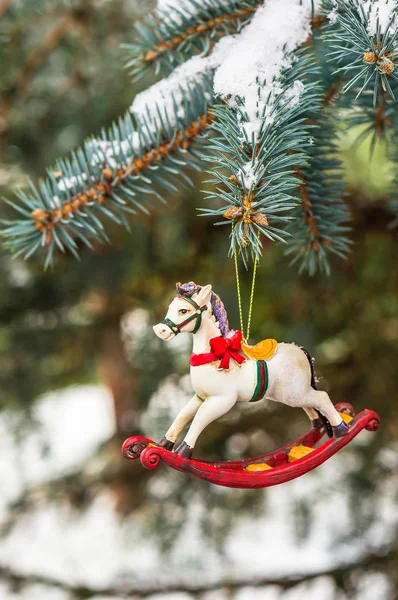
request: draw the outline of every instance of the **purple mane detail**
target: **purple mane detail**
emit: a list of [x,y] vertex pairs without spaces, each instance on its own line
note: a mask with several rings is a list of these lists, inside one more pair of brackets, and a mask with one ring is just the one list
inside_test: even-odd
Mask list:
[[[219,296],[212,291],[211,294],[210,302],[213,314],[219,324],[220,332],[223,337],[225,337],[230,333],[227,314],[225,307]],[[184,284],[178,283],[176,285],[176,294],[182,296],[191,297],[202,289],[203,286],[197,285],[192,281]]]

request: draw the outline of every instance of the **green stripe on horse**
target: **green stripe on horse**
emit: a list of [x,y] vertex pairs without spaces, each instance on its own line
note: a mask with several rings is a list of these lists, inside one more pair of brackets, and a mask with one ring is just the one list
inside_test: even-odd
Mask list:
[[267,390],[268,386],[269,379],[268,374],[268,368],[267,364],[265,360],[257,360],[257,383],[252,397],[249,402],[255,402],[261,400],[264,396]]

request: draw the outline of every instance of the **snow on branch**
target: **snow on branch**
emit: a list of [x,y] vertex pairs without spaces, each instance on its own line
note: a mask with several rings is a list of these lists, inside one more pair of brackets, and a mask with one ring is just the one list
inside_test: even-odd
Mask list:
[[[275,99],[282,90],[281,81],[281,74],[289,68],[296,59],[294,53],[307,39],[311,33],[311,18],[315,7],[311,0],[271,0],[258,10],[250,24],[246,26],[239,37],[238,41],[216,72],[214,80],[214,89],[216,94],[223,96],[232,107],[236,106],[236,97],[243,99],[248,121],[257,135],[263,125],[270,122]],[[303,88],[298,82],[290,93],[293,103],[298,101]]]
[[143,23],[138,23],[136,27],[139,38],[138,42],[124,46],[130,55],[130,59],[127,65],[134,79],[138,79],[146,72],[149,67],[154,66],[156,74],[162,70],[168,72],[184,61],[196,54],[206,55],[211,48],[215,40],[227,34],[239,32],[242,27],[252,16],[261,3],[259,0],[160,0],[157,9],[146,18]]
[[178,120],[186,118],[184,113],[190,94],[190,89],[199,85],[203,92],[207,103],[212,104],[214,100],[214,95],[211,88],[214,70],[221,65],[236,44],[239,36],[228,36],[218,41],[211,54],[205,57],[194,57],[178,67],[168,76],[136,96],[130,110],[138,122],[152,132],[157,131],[166,120],[174,127]]
[[384,35],[389,30],[390,34],[395,32],[397,25],[396,21],[397,15],[397,3],[392,0],[368,0],[362,4],[363,12],[361,16],[364,14],[363,21],[366,25],[368,32],[371,36],[377,35],[379,28],[381,34]]

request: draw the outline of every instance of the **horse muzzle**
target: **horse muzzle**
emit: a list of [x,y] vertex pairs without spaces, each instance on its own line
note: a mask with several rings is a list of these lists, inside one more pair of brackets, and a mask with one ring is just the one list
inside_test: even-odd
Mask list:
[[153,330],[158,337],[164,341],[169,341],[175,337],[175,335],[167,325],[162,323],[156,324],[158,325],[153,326]]

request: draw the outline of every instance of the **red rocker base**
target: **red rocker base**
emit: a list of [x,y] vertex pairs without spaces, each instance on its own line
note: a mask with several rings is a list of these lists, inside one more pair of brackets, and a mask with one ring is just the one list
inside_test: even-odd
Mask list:
[[280,484],[299,477],[316,468],[335,454],[346,445],[364,429],[371,431],[377,431],[380,423],[380,418],[373,410],[365,409],[356,416],[351,405],[347,403],[342,403],[335,406],[349,426],[349,432],[341,438],[329,438],[317,448],[314,447],[326,432],[324,427],[311,428],[308,432],[293,442],[279,449],[260,457],[235,461],[220,461],[214,462],[185,459],[178,455],[159,446],[150,439],[138,436],[134,436],[127,439],[122,446],[122,453],[125,458],[131,460],[140,459],[143,466],[149,469],[156,469],[162,460],[170,467],[176,470],[193,475],[198,478],[206,480],[214,484],[234,488],[262,488]]

